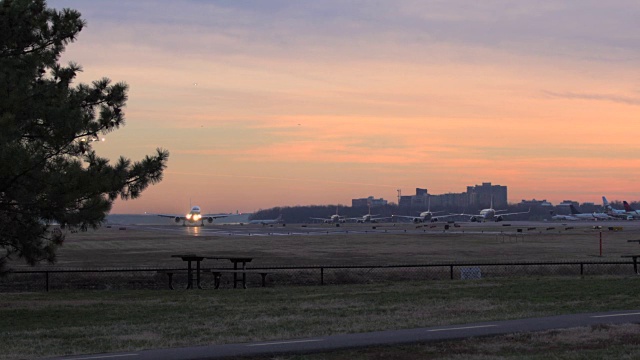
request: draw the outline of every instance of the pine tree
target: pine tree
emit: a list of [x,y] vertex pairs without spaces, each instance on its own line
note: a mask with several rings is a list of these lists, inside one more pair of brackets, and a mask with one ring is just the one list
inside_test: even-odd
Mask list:
[[[60,55],[68,44],[74,41],[85,24],[79,12],[69,9],[58,10],[47,8],[45,0],[0,0],[0,273],[7,270],[7,259],[20,258],[32,265],[45,260],[54,263],[56,250],[63,242],[65,229],[85,230],[100,227],[116,198],[129,199],[137,198],[147,186],[160,181],[169,156],[167,150],[157,149],[155,154],[137,162],[121,157],[112,165],[108,159],[99,157],[92,148],[92,143],[101,135],[115,130],[124,125],[124,111],[128,87],[124,82],[114,83],[105,78],[86,84],[73,85],[73,81],[81,67],[73,62],[65,66],[59,64]],[[47,225],[58,223],[60,228]]]

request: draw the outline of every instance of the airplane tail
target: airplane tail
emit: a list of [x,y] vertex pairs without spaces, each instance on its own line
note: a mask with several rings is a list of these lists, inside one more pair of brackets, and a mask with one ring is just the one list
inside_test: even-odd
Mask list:
[[580,214],[582,213],[578,211],[572,203],[570,206],[571,214],[574,215]]
[[623,201],[623,204],[625,211],[630,212],[634,212],[635,210],[631,207],[627,201]]
[[610,203],[608,201],[605,196],[602,196],[603,203],[603,207],[606,209],[610,209],[611,207]]

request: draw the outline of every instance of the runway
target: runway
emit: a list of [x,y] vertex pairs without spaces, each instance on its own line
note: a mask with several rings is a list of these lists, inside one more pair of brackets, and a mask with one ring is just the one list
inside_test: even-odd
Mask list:
[[259,225],[236,224],[193,226],[146,224],[125,226],[138,230],[152,232],[174,233],[182,235],[201,236],[265,237],[292,236],[354,235],[363,234],[493,234],[497,235],[508,234],[520,234],[554,232],[564,232],[572,230],[599,230],[595,227],[601,227],[603,231],[608,231],[608,227],[621,227],[627,229],[640,229],[640,222],[630,221],[613,221],[599,222],[585,221],[565,223],[551,222],[519,221],[517,222],[491,222],[483,223],[465,222],[445,223],[441,222],[417,224],[409,223],[384,223],[356,224],[350,223],[337,225],[333,224],[302,224],[272,225],[263,226]]
[[133,360],[177,360],[220,359],[228,357],[269,356],[302,353],[314,353],[352,348],[451,340],[474,337],[492,336],[526,332],[531,332],[608,324],[640,323],[640,310],[628,310],[598,313],[574,314],[535,318],[475,323],[423,328],[382,331],[308,338],[235,344],[198,346],[181,348],[161,349],[105,354],[85,355],[53,358],[49,360],[105,360],[110,359]]

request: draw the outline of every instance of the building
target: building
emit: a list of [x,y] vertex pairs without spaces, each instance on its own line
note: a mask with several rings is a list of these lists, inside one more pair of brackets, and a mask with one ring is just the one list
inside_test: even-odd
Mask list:
[[365,207],[372,206],[370,207],[382,206],[387,205],[388,202],[382,198],[376,199],[372,196],[370,196],[366,198],[352,199],[352,207]]
[[399,207],[424,208],[428,207],[428,202],[429,196],[427,188],[416,188],[416,195],[404,196],[400,196],[399,201]]
[[480,185],[470,186],[467,187],[467,193],[469,200],[469,205],[478,208],[489,208],[492,204],[494,208],[506,208],[508,204],[507,199],[507,186],[493,185],[489,182]]
[[574,207],[578,207],[579,205],[580,204],[576,201],[568,200],[564,200],[559,204],[556,206],[563,207],[569,207],[570,205],[574,205]]
[[505,208],[507,205],[507,186],[493,185],[489,182],[480,185],[468,186],[466,192],[458,193],[449,193],[437,195],[433,194],[429,194],[426,188],[416,188],[416,195],[406,196],[399,197],[399,207],[406,207],[427,209],[428,207],[435,208],[488,208],[493,204],[493,208]]
[[469,202],[468,197],[466,193],[448,193],[444,194],[436,195],[431,195],[431,206],[437,208],[462,208],[467,207]]
[[525,200],[523,199],[520,204],[527,207],[543,206],[546,207],[552,207],[553,205],[545,199],[546,200],[538,200],[534,199],[530,200]]

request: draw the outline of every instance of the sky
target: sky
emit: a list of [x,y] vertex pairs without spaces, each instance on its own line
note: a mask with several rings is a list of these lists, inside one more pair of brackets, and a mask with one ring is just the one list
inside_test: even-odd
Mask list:
[[600,203],[603,195],[610,200],[640,201],[640,20],[640,2],[616,0],[534,1],[372,1],[278,1],[163,1],[49,0],[48,7],[77,9],[88,24],[63,54],[62,63],[73,61],[84,67],[77,81],[87,83],[105,77],[130,85],[125,127],[109,134],[94,149],[114,162],[120,155],[138,161],[159,147],[171,152],[163,181],[147,189],[138,200],[116,201],[112,213],[184,213],[190,204],[202,206],[204,213],[247,212],[279,206],[351,204],[351,199],[372,196],[396,202],[399,188],[404,196],[415,194],[415,188],[426,188],[433,194],[465,192],[467,186],[489,182],[508,187],[508,202],[517,203],[524,199],[545,199],[555,204],[565,199]]

